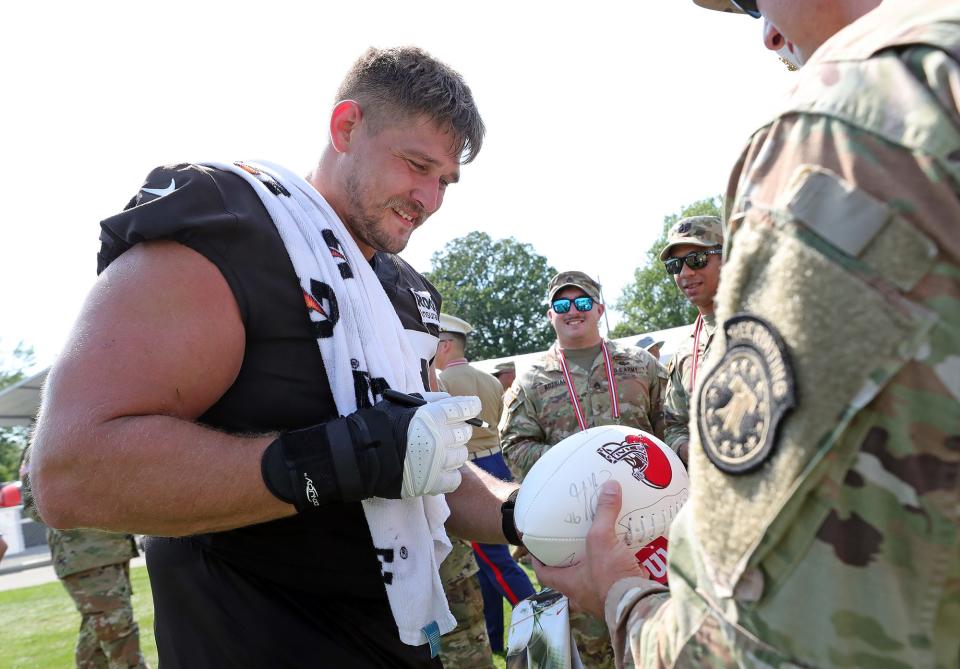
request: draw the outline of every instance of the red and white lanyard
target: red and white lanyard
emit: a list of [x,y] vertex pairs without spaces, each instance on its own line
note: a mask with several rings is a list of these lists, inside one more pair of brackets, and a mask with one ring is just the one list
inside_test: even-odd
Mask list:
[[[588,426],[585,414],[576,391],[565,357],[561,348],[557,345],[557,352],[566,384],[571,403],[574,408],[578,423],[581,430],[586,430]],[[608,382],[608,388],[610,395],[613,418],[619,419],[620,413],[617,387],[614,375],[612,362],[605,342],[601,341],[601,346]]]
[[699,346],[701,334],[704,329],[704,321],[702,315],[698,313],[694,328],[694,341],[692,358],[691,381],[689,391],[692,394],[696,379],[699,364],[700,352],[700,346]]

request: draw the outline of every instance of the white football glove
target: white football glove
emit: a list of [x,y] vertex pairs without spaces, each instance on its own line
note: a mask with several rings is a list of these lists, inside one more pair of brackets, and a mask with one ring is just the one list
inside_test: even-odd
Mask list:
[[468,452],[466,445],[472,435],[472,427],[463,421],[477,416],[481,410],[480,399],[475,396],[463,396],[451,397],[446,393],[423,393],[429,403],[419,408],[412,418],[407,431],[407,447],[404,463],[401,497],[405,498],[451,492],[458,488],[462,478],[459,469],[467,460]]

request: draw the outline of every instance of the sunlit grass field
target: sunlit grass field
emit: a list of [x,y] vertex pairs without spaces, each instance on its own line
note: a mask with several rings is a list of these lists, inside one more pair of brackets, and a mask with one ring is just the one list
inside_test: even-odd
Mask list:
[[[66,591],[58,581],[45,584],[0,592],[0,669],[69,669],[74,666],[74,647],[81,617]],[[131,570],[134,612],[141,631],[141,648],[153,668],[157,666],[157,653],[153,635],[153,605],[146,568],[138,567]]]
[[[69,669],[74,666],[73,651],[79,625],[80,616],[62,585],[57,581],[45,584],[0,592],[0,669]],[[153,605],[146,567],[136,567],[130,571],[134,591],[133,600],[135,616],[140,626],[142,650],[151,666],[155,669],[158,665],[156,646],[153,635]],[[494,666],[503,669],[506,661],[500,656],[494,656]],[[505,630],[509,625],[510,607],[504,602]],[[533,580],[533,571],[527,570]]]

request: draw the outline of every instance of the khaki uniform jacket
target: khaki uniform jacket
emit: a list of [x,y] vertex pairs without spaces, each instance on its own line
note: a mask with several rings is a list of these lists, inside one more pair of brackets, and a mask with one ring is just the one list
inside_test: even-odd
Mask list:
[[439,374],[438,381],[440,389],[454,396],[478,396],[482,407],[479,417],[489,424],[489,428],[473,427],[473,434],[467,445],[471,455],[487,450],[500,448],[500,440],[497,427],[502,414],[502,401],[503,389],[499,381],[493,376],[475,368],[464,361],[464,364],[450,364]]
[[[527,370],[520,370],[512,386],[504,395],[505,411],[499,424],[505,458],[515,477],[520,480],[545,451],[557,443],[580,430],[563,375],[555,345]],[[650,353],[640,348],[607,341],[616,380],[621,414],[619,419],[613,418],[604,360],[602,352],[596,357],[589,372],[570,364],[570,372],[589,427],[612,424],[619,424],[638,428],[663,438],[663,394],[665,383],[662,367]]]

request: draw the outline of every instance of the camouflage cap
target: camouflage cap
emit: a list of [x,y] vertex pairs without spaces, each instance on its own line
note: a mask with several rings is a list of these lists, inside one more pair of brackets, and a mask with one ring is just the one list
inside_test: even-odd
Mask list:
[[556,293],[562,289],[569,286],[574,286],[582,289],[585,293],[596,301],[601,303],[600,289],[600,285],[586,274],[579,271],[566,271],[559,273],[552,278],[548,286],[548,302],[552,302]]
[[720,218],[715,216],[695,216],[681,219],[670,229],[666,246],[661,251],[658,258],[662,261],[669,257],[670,250],[675,246],[687,244],[696,246],[711,247],[723,245],[723,232]]
[[732,13],[744,13],[743,11],[729,0],[693,0],[696,5],[709,9]]
[[512,361],[507,361],[496,364],[492,375],[497,377],[501,374],[507,372],[515,372],[515,363]]

